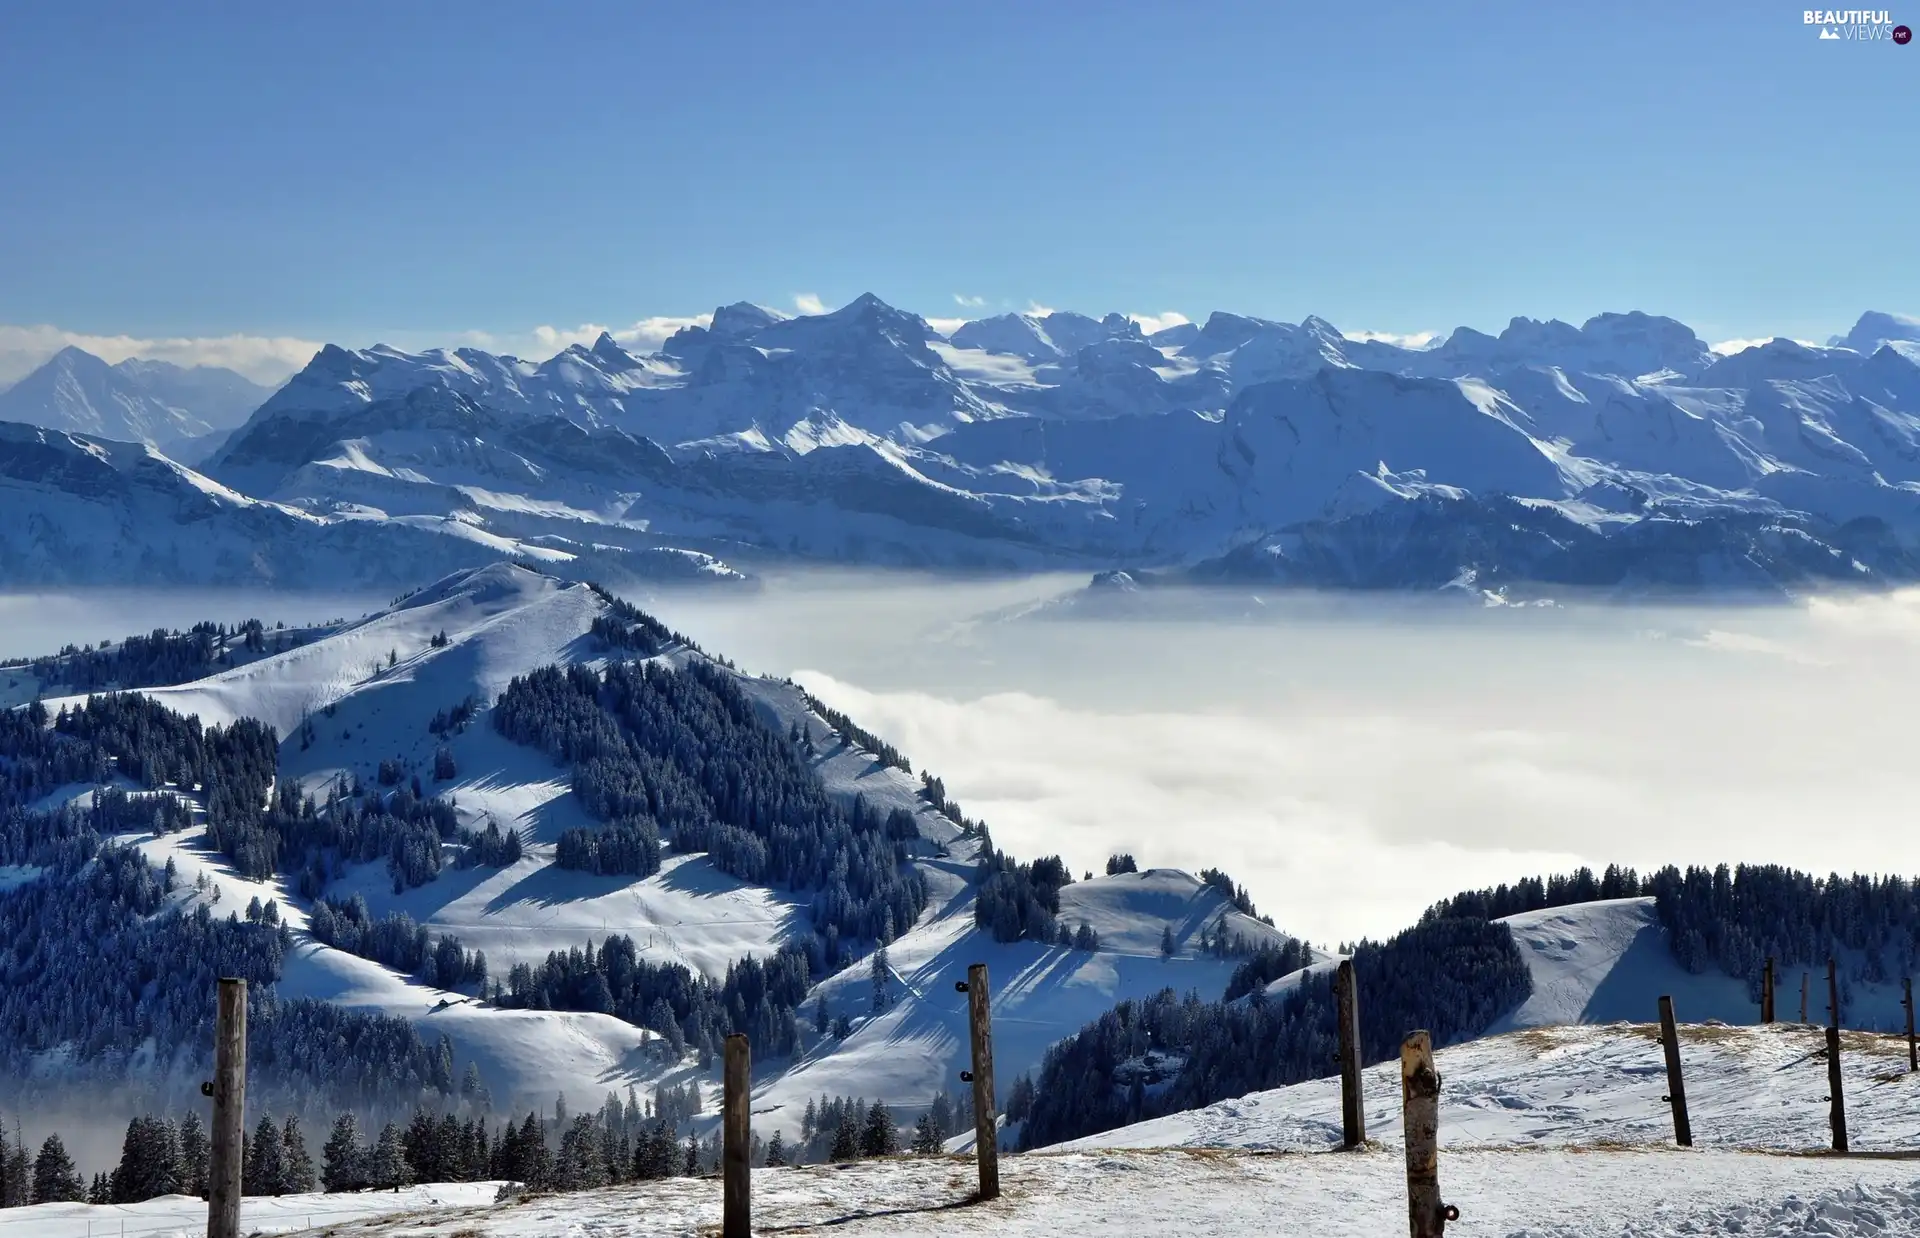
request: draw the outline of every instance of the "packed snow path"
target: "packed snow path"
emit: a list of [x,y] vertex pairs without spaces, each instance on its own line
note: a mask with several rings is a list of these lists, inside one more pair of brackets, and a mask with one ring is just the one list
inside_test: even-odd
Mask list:
[[[1002,1160],[1003,1197],[990,1204],[967,1204],[975,1170],[967,1158],[917,1158],[756,1173],[754,1232],[896,1235],[1133,1235],[1139,1238],[1267,1235],[1368,1238],[1405,1232],[1404,1163],[1397,1149],[1374,1148],[1355,1153],[1243,1153],[1199,1150],[1119,1151],[1029,1155]],[[1757,1153],[1555,1149],[1462,1151],[1443,1158],[1440,1177],[1447,1199],[1462,1209],[1455,1233],[1513,1238],[1653,1238],[1666,1235],[1891,1235],[1920,1233],[1920,1166],[1912,1162],[1793,1157]],[[458,1208],[329,1226],[331,1238],[557,1238],[660,1238],[713,1234],[720,1221],[720,1184],[714,1179],[679,1180],[536,1199],[495,1208]]]

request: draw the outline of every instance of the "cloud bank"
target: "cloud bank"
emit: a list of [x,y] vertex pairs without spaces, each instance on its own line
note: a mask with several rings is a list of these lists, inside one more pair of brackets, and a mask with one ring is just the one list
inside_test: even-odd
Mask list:
[[1057,585],[876,584],[837,573],[814,582],[775,579],[758,602],[704,601],[659,607],[665,620],[758,671],[789,674],[936,773],[968,812],[990,822],[997,843],[1023,858],[1060,853],[1077,874],[1126,849],[1146,865],[1225,867],[1283,927],[1323,943],[1391,933],[1452,892],[1578,866],[1777,862],[1813,871],[1920,873],[1920,839],[1908,827],[1920,787],[1904,723],[1920,682],[1920,592],[1771,609],[1677,611],[1570,606],[1561,611],[1412,613],[1368,599],[1268,599],[1266,619],[1159,613],[1144,623],[998,617]]

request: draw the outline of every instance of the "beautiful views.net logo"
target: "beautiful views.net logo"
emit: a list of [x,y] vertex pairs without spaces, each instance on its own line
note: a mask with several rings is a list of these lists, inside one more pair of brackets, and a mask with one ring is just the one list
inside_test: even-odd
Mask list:
[[1886,41],[1905,46],[1911,39],[1911,29],[1904,25],[1894,26],[1889,10],[1803,10],[1803,25],[1818,26],[1820,40],[1864,42]]

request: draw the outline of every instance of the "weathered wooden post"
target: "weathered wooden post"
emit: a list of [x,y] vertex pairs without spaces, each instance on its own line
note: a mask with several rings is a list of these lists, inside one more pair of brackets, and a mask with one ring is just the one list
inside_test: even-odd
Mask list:
[[1669,1093],[1664,1099],[1671,1105],[1676,1143],[1682,1147],[1692,1147],[1692,1141],[1672,998],[1668,995],[1661,995],[1658,1002],[1661,1028],[1661,1038],[1664,1050]]
[[722,1238],[750,1238],[751,1195],[750,1190],[750,1045],[747,1035],[736,1033],[726,1037],[724,1045],[723,1148],[723,1215]]
[[1362,1084],[1357,985],[1352,959],[1344,959],[1338,965],[1335,981],[1339,1038],[1339,1059],[1342,1081],[1343,1147],[1350,1149],[1360,1146],[1366,1139]]
[[1775,1020],[1774,1014],[1775,1004],[1775,962],[1773,956],[1768,956],[1765,962],[1762,979],[1761,1006],[1761,1024],[1772,1024]]
[[1799,1015],[1799,1022],[1805,1025],[1808,1021],[1808,1008],[1809,974],[1803,970],[1803,979]]
[[983,963],[969,965],[967,981],[956,982],[956,989],[969,995],[972,1070],[963,1073],[963,1080],[972,1082],[976,1125],[976,1152],[979,1180],[978,1200],[995,1200],[1000,1194],[998,1171],[998,1134],[994,1092],[990,1001],[987,966]]
[[1906,1021],[1906,1034],[1909,1048],[1910,1072],[1920,1071],[1920,1049],[1916,1045],[1915,1022],[1915,1008],[1912,979],[1909,975],[1903,980],[1904,990],[1903,1005],[1905,1009]]
[[209,1169],[209,1205],[208,1238],[239,1238],[245,1120],[247,982],[243,979],[221,978],[218,983],[218,997],[214,1079],[204,1089],[213,1099]]
[[1830,1096],[1830,1121],[1833,1151],[1844,1153],[1849,1152],[1849,1145],[1842,1082],[1840,1025],[1840,1006],[1837,979],[1837,967],[1834,960],[1830,958],[1828,972],[1830,1019],[1826,1034]]
[[1440,1077],[1434,1066],[1430,1034],[1423,1029],[1409,1033],[1402,1044],[1403,1119],[1410,1230],[1411,1238],[1442,1238],[1446,1221],[1458,1219],[1458,1209],[1443,1203],[1438,1182],[1438,1152],[1437,1147]]

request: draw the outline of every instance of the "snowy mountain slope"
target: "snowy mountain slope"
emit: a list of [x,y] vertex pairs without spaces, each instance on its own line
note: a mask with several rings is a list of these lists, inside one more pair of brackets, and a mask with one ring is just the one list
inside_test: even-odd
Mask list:
[[[1422,549],[1406,516],[1349,527],[1356,494],[1370,511],[1412,498],[1365,482],[1388,473],[1475,498],[1586,504],[1606,517],[1578,521],[1607,546],[1571,576],[1584,583],[1710,588],[1807,576],[1792,548],[1731,530],[1675,569],[1669,529],[1621,537],[1646,521],[1770,514],[1846,556],[1859,538],[1834,540],[1821,531],[1861,518],[1883,523],[1890,551],[1867,563],[1866,583],[1911,578],[1910,550],[1920,542],[1920,350],[1898,339],[1869,353],[1778,341],[1719,359],[1682,323],[1641,313],[1600,314],[1580,326],[1515,318],[1497,337],[1463,328],[1432,349],[1353,339],[1318,317],[1293,325],[1226,313],[1148,338],[1124,315],[1006,315],[965,324],[947,337],[869,294],[832,313],[787,317],[739,304],[673,336],[654,357],[633,357],[605,338],[538,365],[474,351],[328,350],[263,406],[208,465],[226,485],[322,513],[455,518],[472,528],[553,545],[675,546],[711,552],[744,542],[767,554],[926,566],[1189,565],[1294,531],[1330,546],[1328,562],[1297,583],[1432,588],[1431,571],[1398,576],[1396,562],[1435,552],[1458,558],[1440,584],[1467,571],[1528,580],[1542,560],[1477,528],[1473,504],[1422,516],[1448,550]],[[1868,314],[1850,340],[1899,335],[1898,319]],[[1371,557],[1373,571],[1331,564]]]
[[[926,1105],[938,1091],[959,1091],[959,1072],[971,1063],[966,996],[953,990],[974,962],[987,964],[993,1005],[995,1070],[1003,1094],[1020,1075],[1035,1071],[1047,1047],[1120,1001],[1148,996],[1166,987],[1218,995],[1239,962],[1201,954],[1197,938],[1223,920],[1251,942],[1279,941],[1279,932],[1232,910],[1225,898],[1186,873],[1158,870],[1144,874],[1094,878],[1063,889],[1061,919],[1074,928],[1083,921],[1102,933],[1101,948],[1093,953],[1027,942],[995,943],[973,926],[971,900],[965,894],[887,947],[894,978],[891,1009],[855,1018],[852,1035],[838,1044],[819,1046],[753,1092],[756,1123],[794,1135],[808,1101],[822,1094],[875,1096],[905,1106]],[[816,995],[836,1014],[868,1012],[871,990],[868,969],[857,966],[821,984]],[[1173,930],[1177,949],[1172,959],[1158,953],[1162,928]],[[964,860],[969,849],[955,844],[953,856]]]
[[[605,337],[537,364],[471,350],[324,349],[211,458],[207,472],[234,491],[329,517],[504,540],[578,556],[600,545],[647,553],[666,547],[711,553],[745,542],[763,553],[915,565],[1192,564],[1295,529],[1331,546],[1330,560],[1420,553],[1405,519],[1345,526],[1355,492],[1373,508],[1405,500],[1355,481],[1388,473],[1472,495],[1564,503],[1602,492],[1608,520],[1582,522],[1605,540],[1662,516],[1710,520],[1759,510],[1813,533],[1860,518],[1882,522],[1897,546],[1920,542],[1920,354],[1895,315],[1865,315],[1844,347],[1817,349],[1782,340],[1717,360],[1684,324],[1640,313],[1598,315],[1581,326],[1516,318],[1496,337],[1462,328],[1433,349],[1351,339],[1318,317],[1293,325],[1225,313],[1148,338],[1124,315],[1008,315],[964,325],[948,338],[869,294],[833,312],[789,318],[739,304],[673,336],[656,356],[636,358]],[[1788,550],[1737,538],[1685,573],[1658,567],[1666,537],[1658,533],[1607,546],[1625,583],[1648,576],[1691,587],[1801,575]],[[1528,578],[1538,560],[1499,539],[1450,570]],[[52,498],[27,505],[50,545],[85,541],[85,515]],[[1433,587],[1423,573],[1396,580],[1391,559],[1376,571],[1320,569],[1301,583]],[[1478,540],[1471,506],[1429,514],[1455,544]],[[1868,563],[1872,581],[1911,574],[1903,554]],[[1609,571],[1581,570],[1581,581],[1605,584]],[[324,528],[301,526],[305,540],[328,540]]]
[[272,393],[231,370],[204,366],[185,369],[165,362],[131,359],[112,365],[71,345],[0,394],[0,421],[20,422],[54,430],[151,444],[171,453],[237,426]]
[[[453,803],[463,826],[499,825],[525,840],[521,860],[501,868],[448,866],[427,883],[396,892],[384,861],[352,867],[327,886],[329,897],[363,896],[374,916],[402,910],[427,929],[486,952],[493,975],[616,934],[631,935],[644,961],[682,964],[717,979],[732,963],[813,934],[809,892],[753,886],[723,873],[703,854],[667,849],[661,871],[645,878],[603,876],[556,867],[553,843],[564,828],[597,825],[578,803],[566,768],[497,734],[487,712],[512,678],[551,663],[596,665],[608,652],[589,631],[610,605],[596,590],[502,563],[449,576],[323,638],[192,683],[145,690],[154,701],[213,725],[258,717],[283,734],[280,772],[321,800],[339,785],[372,784],[383,761],[427,776],[436,748],[448,748],[458,772],[427,786]],[[844,1042],[807,1031],[795,1060],[762,1055],[758,1102],[772,1125],[797,1135],[806,1102],[823,1091],[874,1096],[909,1107],[953,1086],[967,1055],[964,1003],[950,986],[976,960],[992,965],[1001,1026],[999,1058],[1010,1079],[1034,1067],[1045,1047],[1117,1001],[1174,986],[1218,995],[1236,963],[1199,954],[1196,942],[1219,923],[1251,942],[1281,940],[1277,931],[1233,910],[1223,895],[1182,872],[1160,871],[1074,883],[1060,894],[1062,923],[1101,933],[1100,951],[993,941],[973,924],[979,839],[966,836],[920,795],[918,781],[834,733],[792,683],[735,676],[772,733],[808,729],[812,773],[842,803],[911,813],[920,836],[910,847],[930,894],[926,915],[891,943],[891,1008],[874,1017],[867,958],[817,983],[805,1006],[854,1020]],[[474,1061],[499,1107],[544,1102],[560,1090],[579,1100],[686,1076],[692,1067],[663,1052],[657,1036],[606,1015],[496,1009],[304,937],[310,907],[280,880],[247,880],[195,830],[133,839],[157,867],[171,860],[188,889],[205,878],[224,910],[276,899],[299,939],[279,990],[414,1020],[426,1036],[448,1035],[460,1062]],[[471,699],[479,712],[457,733],[433,734],[428,722]],[[677,665],[702,656],[682,647],[659,656]],[[1163,930],[1177,942],[1173,959],[1159,955]]]
[[[1538,1028],[1495,1036],[1439,1050],[1435,1061],[1442,1078],[1440,1136],[1442,1147],[1642,1145],[1670,1144],[1672,1125],[1658,1024],[1642,1023]],[[1695,1146],[1813,1151],[1830,1145],[1823,1032],[1815,1026],[1793,1024],[1747,1027],[1683,1023],[1681,1047]],[[1341,1141],[1340,1088],[1337,1076],[1258,1093],[1124,1127],[1061,1145],[1066,1150],[1105,1148],[1222,1147],[1269,1151],[1321,1151]],[[1911,1148],[1920,1137],[1920,1075],[1908,1073],[1904,1037],[1843,1033],[1843,1075],[1852,1147],[1860,1151]],[[1362,1072],[1368,1137],[1390,1143],[1401,1140],[1400,1065],[1395,1059]]]
[[344,501],[315,512],[284,502],[258,499],[175,462],[152,447],[0,422],[0,580],[10,584],[264,584],[303,588],[410,585],[452,569],[512,558],[567,565],[596,576],[696,581],[739,580],[740,576],[706,554],[689,554],[636,534],[618,545],[582,538],[558,538],[546,527],[506,533],[491,532],[471,500],[416,506],[394,514]]

